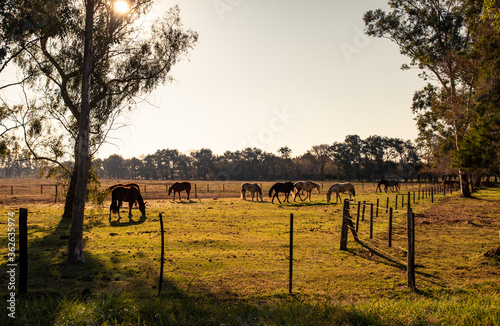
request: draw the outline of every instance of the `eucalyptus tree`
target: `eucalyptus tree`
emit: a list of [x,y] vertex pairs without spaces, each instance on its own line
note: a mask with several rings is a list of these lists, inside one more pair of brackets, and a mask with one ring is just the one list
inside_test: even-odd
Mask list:
[[[172,80],[170,70],[197,42],[198,34],[182,28],[178,7],[171,8],[161,17],[149,23],[144,19],[153,7],[154,1],[147,0],[130,2],[129,11],[120,14],[115,11],[113,2],[102,0],[55,1],[54,12],[65,12],[64,19],[54,29],[38,29],[38,41],[24,45],[24,50],[14,61],[29,78],[27,82],[36,97],[29,100],[30,125],[38,127],[31,133],[39,139],[44,138],[45,133],[40,132],[49,125],[54,125],[55,132],[66,136],[52,152],[65,153],[75,158],[67,202],[74,198],[79,200],[78,224],[83,226],[83,210],[89,161],[105,140],[117,117],[127,110],[134,108],[138,102],[160,84]],[[45,150],[44,146],[30,147],[32,155],[37,159],[39,150]],[[64,215],[72,215],[74,224],[75,214],[66,211]],[[76,188],[78,176],[82,185]],[[43,6],[42,2],[32,1],[38,5]],[[75,260],[84,260],[82,255]],[[78,188],[79,196],[75,195]]]
[[[472,46],[470,34],[464,14],[465,10],[465,1],[447,0],[389,0],[389,4],[391,8],[388,13],[380,9],[367,12],[364,16],[367,34],[372,36],[388,38],[399,46],[400,52],[410,58],[410,65],[403,65],[404,70],[414,66],[422,71],[420,76],[426,80],[431,81],[425,88],[415,93],[413,106],[412,108],[421,132],[453,145],[453,151],[460,152],[461,143],[470,128],[474,118],[470,111],[474,89],[474,83],[476,76],[475,69],[464,55],[470,51]],[[462,167],[459,167],[462,196],[470,197],[470,190],[468,185],[467,176]]]
[[[180,20],[178,7],[171,8],[164,16],[150,22],[144,20],[145,15],[152,9],[154,2],[149,0],[133,2],[126,13],[118,14],[110,1],[94,0],[93,40],[89,106],[89,157],[93,155],[105,141],[117,117],[136,106],[139,101],[161,83],[172,80],[170,69],[177,62],[193,47],[197,40],[197,33],[183,30]],[[80,115],[83,59],[85,10],[83,1],[74,0],[66,2],[57,1],[59,8],[49,8],[55,12],[67,12],[60,24],[49,30],[42,28],[38,31],[38,41],[22,45],[25,49],[15,61],[25,74],[31,76],[28,82],[32,92],[37,96],[36,102],[32,97],[29,102],[30,120],[29,125],[39,127],[31,133],[38,142],[33,143],[33,137],[28,140],[30,152],[35,158],[44,157],[40,152],[63,154],[75,157],[77,152]],[[76,164],[72,169],[71,191],[76,184],[75,173],[78,169]],[[62,140],[55,143],[43,141],[47,137]],[[65,216],[71,216],[70,205],[66,205]],[[68,201],[72,202],[72,190],[68,195]],[[60,157],[52,155],[53,161],[59,161]],[[47,151],[47,145],[51,146],[54,150]],[[39,2],[33,1],[39,6],[44,6]]]

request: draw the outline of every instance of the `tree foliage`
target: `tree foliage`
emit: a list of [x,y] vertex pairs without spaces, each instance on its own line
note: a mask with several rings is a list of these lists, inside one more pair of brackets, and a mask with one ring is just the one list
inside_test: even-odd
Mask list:
[[[365,14],[366,33],[371,36],[388,38],[399,46],[400,52],[410,58],[410,65],[403,65],[404,70],[415,67],[421,70],[420,76],[428,82],[427,86],[415,92],[412,108],[417,120],[420,142],[431,147],[434,159],[453,156],[452,165],[458,169],[461,176],[462,196],[469,196],[468,174],[477,171],[477,165],[473,166],[464,157],[472,158],[470,150],[474,147],[474,129],[480,134],[484,132],[486,125],[480,125],[480,113],[476,110],[482,71],[485,61],[491,60],[491,53],[478,51],[480,40],[485,36],[484,31],[478,33],[483,6],[483,1],[419,0],[415,1],[403,0],[390,0],[389,4],[391,9],[388,13],[379,9],[370,11]],[[493,94],[491,89],[485,93]]]
[[[62,1],[53,0],[44,2],[25,0],[11,3],[10,15],[5,15],[2,21],[5,32],[8,26],[16,26],[29,31],[30,39],[20,39],[13,36],[4,46],[8,53],[17,53],[13,60],[25,77],[23,81],[27,89],[23,112],[17,116],[17,122],[23,126],[25,145],[32,157],[59,164],[60,168],[67,169],[67,165],[60,163],[65,160],[73,160],[76,154],[80,114],[84,36],[85,6],[82,0]],[[90,94],[89,139],[90,158],[95,154],[113,129],[117,118],[133,108],[150,92],[159,85],[174,79],[170,74],[171,68],[189,52],[197,42],[198,33],[183,29],[177,6],[170,9],[163,16],[153,21],[143,20],[154,4],[152,0],[133,2],[127,13],[119,14],[114,11],[112,2],[95,0]],[[68,178],[75,175],[75,166],[67,171]]]

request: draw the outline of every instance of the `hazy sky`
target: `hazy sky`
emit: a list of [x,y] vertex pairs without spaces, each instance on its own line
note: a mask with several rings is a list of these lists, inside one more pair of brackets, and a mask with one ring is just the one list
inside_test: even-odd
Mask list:
[[301,155],[314,145],[344,141],[345,135],[356,134],[363,138],[376,135],[415,140],[417,132],[410,107],[414,91],[421,88],[423,82],[417,76],[417,71],[403,71],[398,68],[409,59],[400,55],[397,47],[388,40],[372,38],[364,35],[363,14],[370,9],[387,8],[387,0],[187,0],[163,1],[157,9],[159,13],[178,3],[184,27],[199,32],[199,43],[191,52],[189,58],[177,64],[171,72],[176,82],[159,88],[147,98],[155,106],[143,104],[126,121],[132,125],[112,134],[114,145],[105,145],[98,155],[104,157],[117,153],[126,158],[154,153],[158,149],[170,148],[185,152],[209,147],[217,154],[254,147],[276,154],[279,147],[286,146],[292,148],[292,156]]

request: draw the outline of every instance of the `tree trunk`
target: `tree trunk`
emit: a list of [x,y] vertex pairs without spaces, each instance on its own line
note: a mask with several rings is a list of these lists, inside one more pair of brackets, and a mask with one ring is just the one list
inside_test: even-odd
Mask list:
[[90,94],[92,61],[92,36],[94,5],[94,0],[87,0],[86,7],[85,39],[84,50],[84,58],[82,70],[82,91],[78,141],[78,154],[76,159],[77,171],[77,177],[76,188],[71,227],[68,248],[68,259],[72,262],[84,262],[83,245],[83,234],[84,214],[89,174],[89,127],[90,105]]
[[78,171],[77,164],[75,163],[67,193],[66,194],[65,205],[64,209],[63,218],[72,218],[74,201],[76,189],[77,175]]
[[461,192],[461,197],[465,197],[468,198],[472,197],[469,185],[468,179],[468,175],[467,173],[463,173],[461,169],[459,169],[460,182]]

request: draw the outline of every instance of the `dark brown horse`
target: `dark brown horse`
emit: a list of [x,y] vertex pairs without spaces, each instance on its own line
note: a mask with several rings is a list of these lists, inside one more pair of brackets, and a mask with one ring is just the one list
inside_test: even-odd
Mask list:
[[174,191],[174,195],[173,200],[175,200],[175,194],[176,192],[179,193],[179,200],[181,200],[181,196],[180,192],[182,191],[186,191],[187,195],[187,200],[189,200],[190,193],[191,189],[191,184],[188,182],[176,182],[171,186],[169,187],[168,192],[168,196],[170,196],[171,192]]
[[[294,187],[294,183],[292,182],[287,182],[283,183],[277,182],[279,183],[275,183],[270,189],[269,191],[269,195],[270,199],[272,196],[272,204],[274,200],[274,198],[277,198],[280,204],[282,203],[279,198],[278,194],[280,193],[278,192],[283,192],[285,195],[285,199],[289,204],[289,198],[290,192],[292,192]],[[275,192],[274,194],[273,196],[273,192]]]
[[111,213],[118,213],[118,218],[117,223],[121,218],[119,211],[123,202],[129,202],[129,220],[132,216],[132,208],[135,202],[137,202],[139,207],[140,212],[142,213],[142,217],[146,217],[145,207],[145,203],[140,193],[139,186],[135,184],[127,185],[115,185],[108,188],[108,189],[112,190],[112,200],[110,208],[109,220],[111,223]]
[[376,193],[378,189],[381,193],[382,192],[381,187],[381,185],[384,185],[385,189],[384,187],[385,192],[387,192],[388,187],[392,187],[392,191],[396,191],[400,189],[399,184],[400,183],[396,180],[388,180],[382,179],[384,180],[380,180],[377,186],[376,191]]

